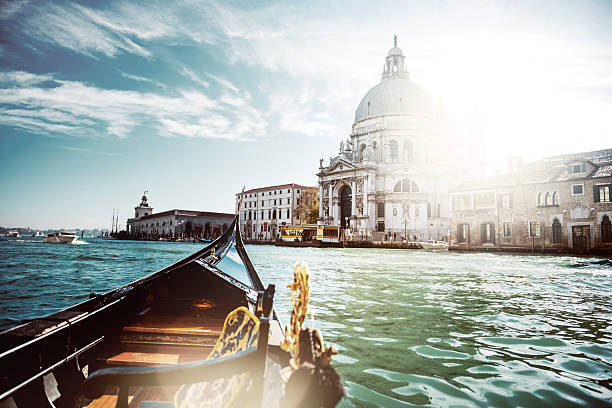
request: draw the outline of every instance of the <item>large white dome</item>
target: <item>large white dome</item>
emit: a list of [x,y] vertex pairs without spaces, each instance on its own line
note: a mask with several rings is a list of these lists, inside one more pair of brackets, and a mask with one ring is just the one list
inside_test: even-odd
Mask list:
[[355,113],[355,123],[370,118],[385,115],[408,115],[433,116],[433,105],[427,93],[420,87],[406,78],[386,78],[380,83],[372,88],[362,99]]

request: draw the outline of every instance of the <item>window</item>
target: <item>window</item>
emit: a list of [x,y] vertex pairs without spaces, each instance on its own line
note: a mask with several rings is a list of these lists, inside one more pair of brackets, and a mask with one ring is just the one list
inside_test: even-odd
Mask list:
[[274,204],[272,204],[276,206],[276,200],[272,200],[274,201]]
[[551,206],[552,204],[552,195],[548,192],[546,192],[544,202],[546,206]]
[[538,193],[537,198],[537,206],[542,206],[543,204],[542,197],[542,193]]
[[488,243],[495,243],[495,227],[493,223],[485,223],[481,224],[481,241],[483,244]]
[[456,210],[468,210],[472,208],[472,202],[471,195],[469,194],[463,194],[461,195],[454,195],[452,200],[453,202],[453,209]]
[[557,244],[562,243],[562,227],[560,221],[556,218],[555,218],[552,225],[552,242],[553,244]]
[[570,164],[568,170],[569,173],[572,174],[578,173],[582,173],[586,171],[586,164],[584,163],[578,163],[574,164]]
[[393,216],[397,216],[397,208],[393,208]]
[[610,189],[612,185],[608,184],[609,185],[595,185],[594,188],[594,201],[597,202],[611,203],[610,193]]
[[508,193],[498,194],[498,207],[501,208],[512,208],[512,194]]
[[415,210],[415,217],[419,217],[420,212],[419,211],[419,207],[416,207]]
[[581,184],[574,184],[576,185],[572,185],[572,194],[575,195],[582,195],[583,193],[583,185]]
[[601,232],[602,242],[607,243],[612,243],[612,224],[608,215],[603,215],[602,219],[600,227],[601,227]]
[[264,206],[264,201],[261,201],[261,206]]
[[409,179],[402,179],[395,184],[394,188],[394,192],[419,192],[419,188],[417,184]]
[[457,242],[459,243],[463,243],[467,242],[469,235],[469,224],[458,224],[457,227]]
[[559,206],[559,195],[557,191],[554,191],[552,200],[553,202],[553,206]]
[[264,211],[261,211],[261,218],[263,221],[264,217]]
[[290,211],[291,210],[287,209],[287,218],[290,218]]
[[384,217],[385,215],[385,209],[384,202],[379,202],[377,205],[377,216],[380,217]]
[[511,237],[512,233],[512,226],[511,222],[503,222],[502,227],[503,232],[503,236],[507,238],[507,237]]
[[482,193],[478,193],[474,194],[474,205],[476,209],[489,208],[495,208],[495,192],[484,192]]
[[538,221],[530,221],[529,224],[529,237],[533,238],[540,237],[540,222]]
[[396,141],[395,140],[391,140],[389,144],[390,146],[390,151],[391,161],[393,162],[397,162],[398,160],[398,146]]

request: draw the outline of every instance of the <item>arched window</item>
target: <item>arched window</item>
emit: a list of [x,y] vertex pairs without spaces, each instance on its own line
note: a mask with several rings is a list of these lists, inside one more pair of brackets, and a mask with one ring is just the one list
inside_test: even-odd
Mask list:
[[403,153],[404,161],[407,162],[413,161],[413,145],[411,141],[407,140],[405,140],[403,146]]
[[394,192],[419,192],[419,188],[417,184],[413,181],[409,179],[402,179],[395,184],[394,188]]
[[546,192],[544,202],[545,205],[548,206],[552,205],[552,197],[550,193],[548,192]]
[[602,219],[601,225],[601,232],[602,242],[607,243],[612,243],[612,224],[608,215],[604,215]]
[[276,219],[276,209],[273,210],[273,215],[272,219]]
[[554,191],[552,197],[553,206],[559,206],[559,195],[557,191]]
[[390,147],[390,153],[391,161],[394,162],[398,162],[398,146],[396,141],[395,140],[391,140],[389,143]]
[[252,220],[252,215],[251,211],[249,211],[248,216],[248,220]]
[[537,198],[537,205],[539,206],[543,205],[542,202],[542,193],[538,193]]
[[385,207],[384,202],[379,202],[377,205],[377,216],[380,217],[384,217],[385,215]]
[[555,218],[552,225],[552,243],[562,243],[562,229],[560,221],[556,218]]

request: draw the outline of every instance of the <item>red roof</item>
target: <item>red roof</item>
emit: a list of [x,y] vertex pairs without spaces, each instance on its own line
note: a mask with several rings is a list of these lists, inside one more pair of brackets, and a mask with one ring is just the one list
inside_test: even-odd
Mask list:
[[277,185],[266,187],[257,188],[244,191],[245,192],[236,193],[236,195],[263,191],[288,188],[294,187],[292,188],[309,189],[318,189],[318,187],[305,186],[293,183],[288,184],[278,185]]

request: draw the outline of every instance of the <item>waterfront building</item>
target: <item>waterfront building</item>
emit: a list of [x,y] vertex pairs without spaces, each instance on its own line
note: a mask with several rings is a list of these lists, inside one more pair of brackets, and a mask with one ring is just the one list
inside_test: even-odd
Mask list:
[[318,171],[319,191],[319,224],[339,226],[351,230],[351,237],[371,239],[401,239],[406,233],[410,239],[444,239],[449,232],[449,189],[468,175],[462,168],[478,169],[483,167],[482,143],[460,137],[446,118],[442,106],[435,107],[427,93],[410,79],[403,51],[398,47],[396,38],[385,58],[381,82],[367,92],[356,109],[354,123],[348,140],[340,142],[338,155],[330,158],[327,166],[321,158]]
[[127,219],[127,226],[126,231],[129,237],[136,239],[156,239],[163,238],[167,239],[186,238],[194,238],[213,239],[222,234],[232,221],[235,214],[200,211],[175,209],[156,213],[153,212],[153,208],[149,206],[146,195],[143,195],[141,202],[135,209],[135,217]]
[[[240,213],[239,219],[245,239],[254,240],[275,240],[279,234],[280,226],[287,225],[301,225],[306,223],[308,211],[300,200],[312,195],[311,191],[318,192],[318,188],[292,183],[251,189],[236,194],[236,212]],[[316,206],[316,201],[311,204]]]
[[568,249],[580,251],[596,248],[612,248],[612,149],[554,156],[523,165],[513,157],[509,158],[509,172],[477,182],[467,183],[451,191],[451,246],[455,248],[488,248],[534,250],[563,250]]

